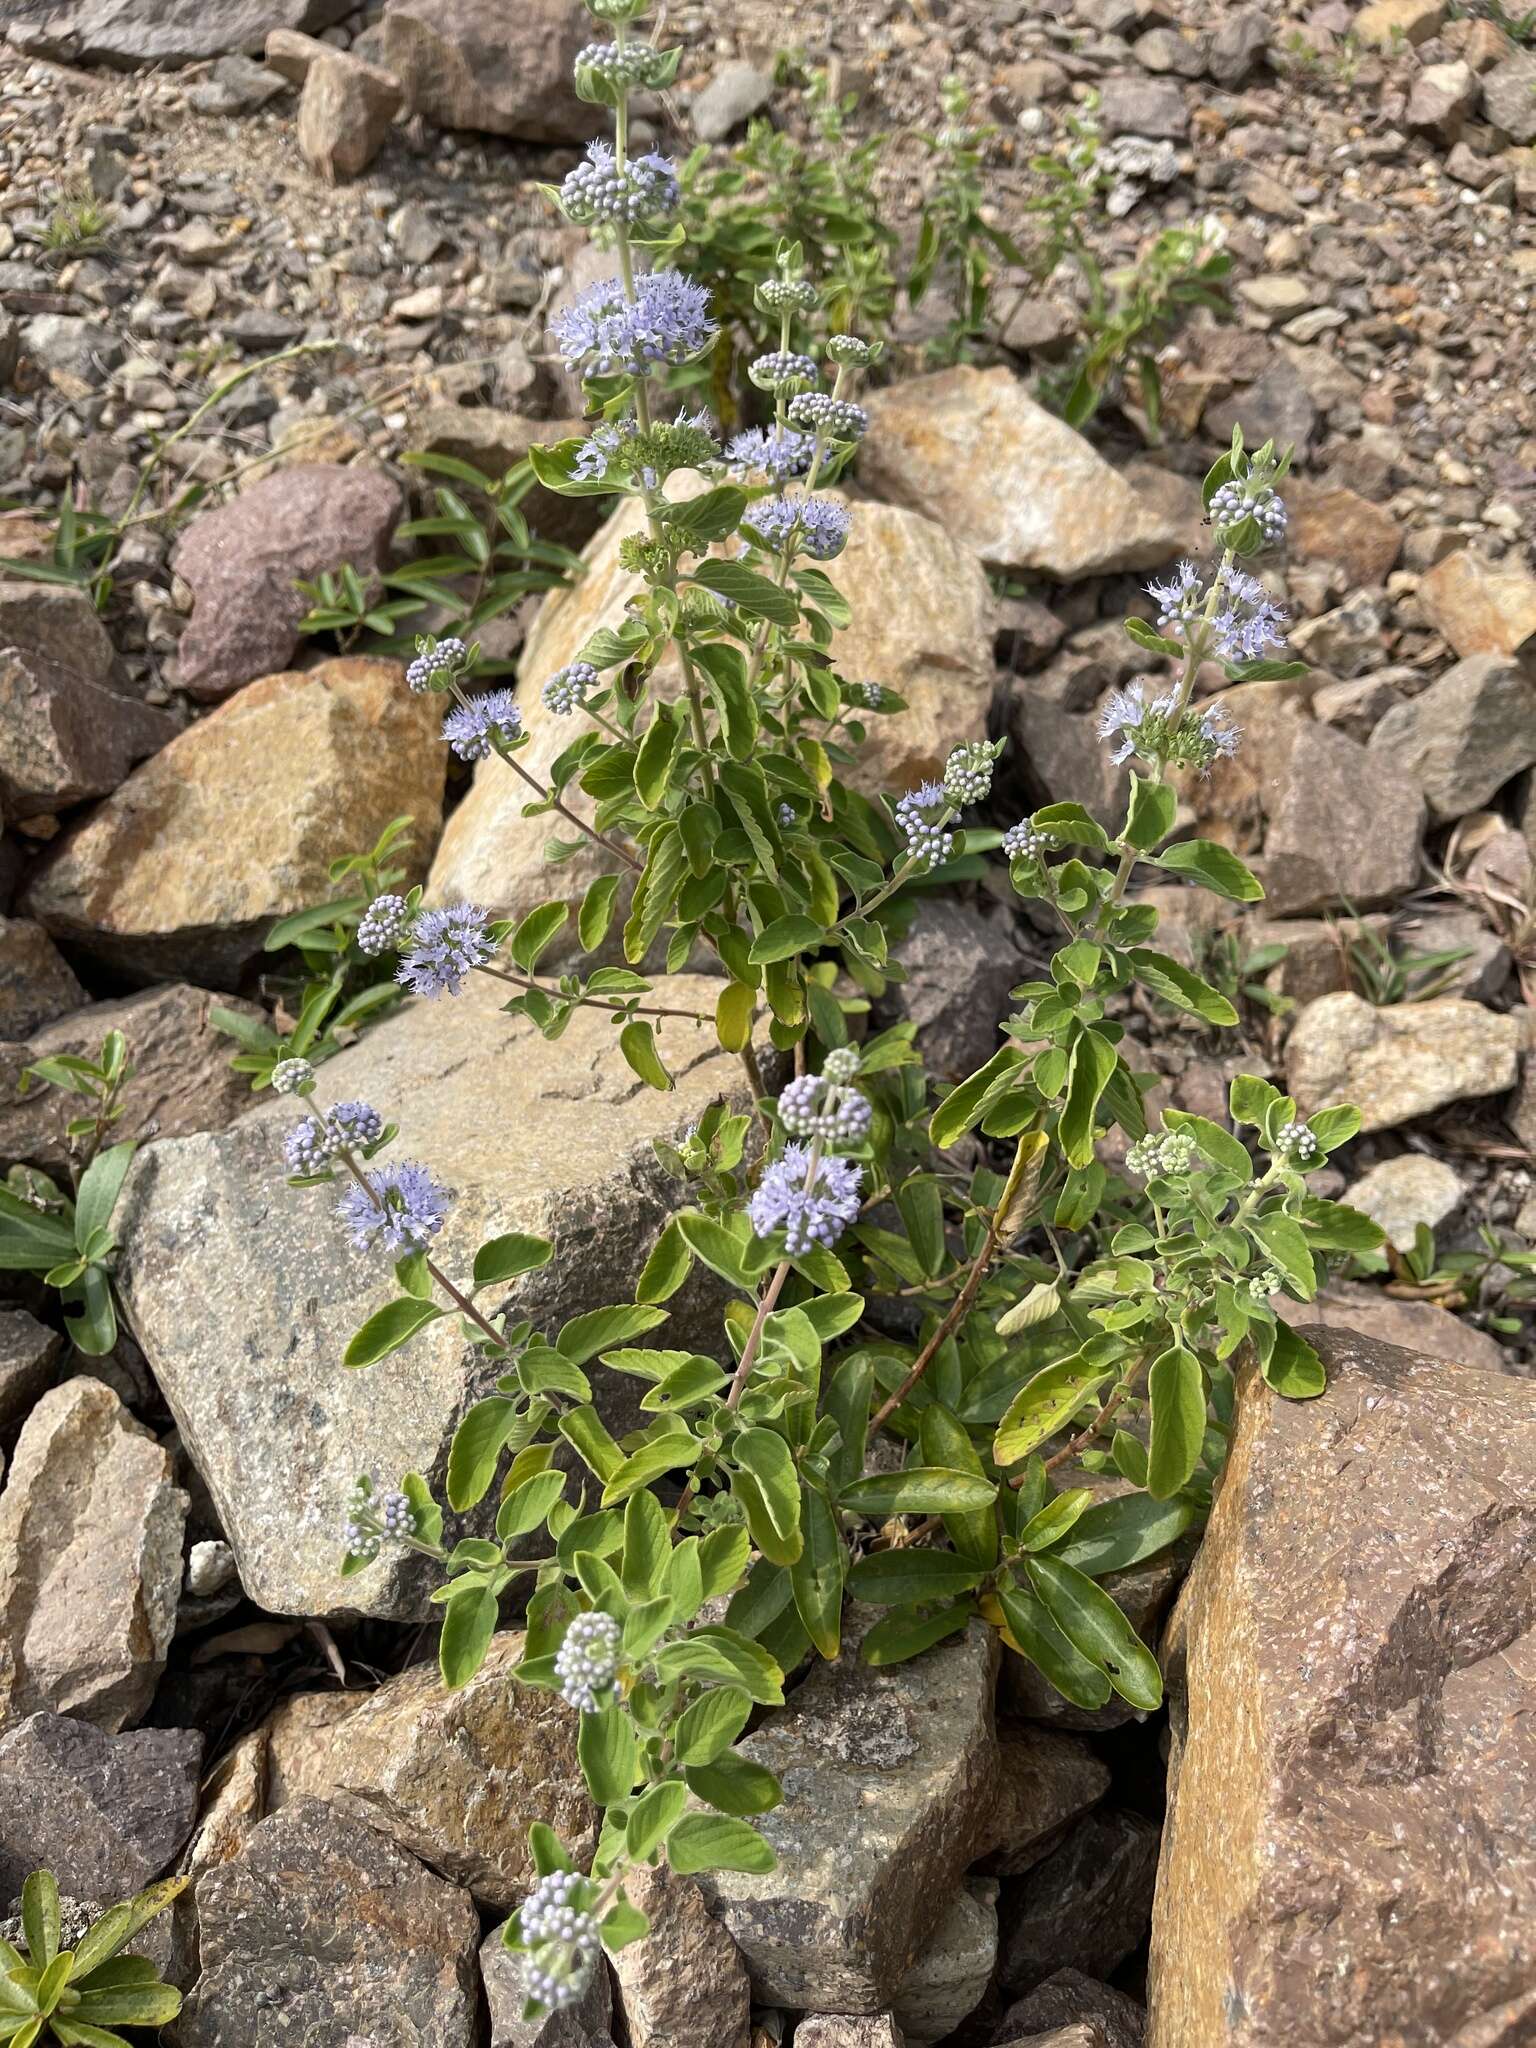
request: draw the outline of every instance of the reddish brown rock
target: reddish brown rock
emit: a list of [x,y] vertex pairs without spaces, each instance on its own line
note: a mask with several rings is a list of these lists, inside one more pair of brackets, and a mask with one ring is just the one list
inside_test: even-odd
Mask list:
[[1396,562],[1402,546],[1402,530],[1389,512],[1348,488],[1321,488],[1290,479],[1283,490],[1290,516],[1289,546],[1301,558],[1327,561],[1342,567],[1352,587],[1379,585]]
[[1486,653],[1514,655],[1528,648],[1536,635],[1536,578],[1515,558],[1497,564],[1471,549],[1461,549],[1430,568],[1421,579],[1417,597],[1427,619],[1461,657]]
[[1283,918],[1335,907],[1360,908],[1396,898],[1416,883],[1427,808],[1417,783],[1334,728],[1307,721],[1298,723],[1286,754],[1263,763],[1263,802],[1268,820],[1261,871],[1270,915]]
[[1312,1330],[1331,1379],[1319,1400],[1287,1403],[1245,1374],[1231,1454],[1204,1543],[1165,1643],[1173,1735],[1169,1811],[1153,1919],[1148,2048],[1346,2048],[1346,2044],[1517,2044],[1536,2023],[1532,1930],[1536,1923],[1536,1843],[1529,1808],[1536,1753],[1530,1657],[1536,1563],[1536,1406],[1529,1383],[1347,1335]]
[[28,920],[0,917],[0,1039],[18,1039],[70,1012],[86,1000],[81,985],[42,927]]
[[401,509],[399,492],[390,478],[375,468],[315,464],[293,465],[266,476],[226,504],[195,518],[175,547],[173,566],[194,593],[193,616],[177,648],[178,682],[194,696],[217,699],[248,682],[284,669],[299,645],[299,624],[310,605],[296,584],[349,564],[366,578],[379,568]]
[[330,183],[358,175],[374,160],[404,99],[400,83],[391,73],[349,53],[329,48],[307,65],[298,118],[298,142],[305,161]]

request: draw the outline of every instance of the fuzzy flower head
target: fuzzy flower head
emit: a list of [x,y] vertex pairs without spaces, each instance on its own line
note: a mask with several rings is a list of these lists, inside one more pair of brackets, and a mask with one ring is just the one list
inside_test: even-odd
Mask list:
[[361,918],[356,935],[359,949],[371,958],[398,947],[410,929],[413,913],[405,897],[395,893],[385,893],[373,899]]
[[884,707],[886,699],[883,687],[880,683],[870,680],[861,680],[847,685],[845,693],[852,702],[872,711],[879,711]]
[[560,668],[543,685],[541,699],[546,709],[559,716],[566,716],[582,705],[588,692],[600,685],[600,672],[590,663],[577,661]]
[[1273,602],[1260,582],[1232,563],[1219,568],[1212,583],[1206,583],[1191,562],[1185,560],[1169,578],[1150,582],[1146,589],[1158,606],[1158,629],[1164,636],[1188,644],[1208,634],[1208,650],[1231,662],[1257,659],[1283,644],[1284,611]]
[[1196,1151],[1194,1140],[1184,1132],[1166,1132],[1161,1134],[1149,1134],[1130,1147],[1126,1155],[1126,1165],[1131,1172],[1146,1179],[1177,1176],[1188,1172],[1194,1160]]
[[847,1071],[847,1061],[830,1052],[821,1073],[801,1075],[788,1083],[779,1096],[776,1108],[784,1131],[797,1138],[818,1138],[826,1148],[857,1147],[867,1139],[873,1119],[873,1105],[851,1083],[858,1066],[857,1054],[852,1054],[852,1072]]
[[618,223],[633,227],[660,220],[675,210],[681,193],[674,165],[655,152],[630,160],[621,173],[610,144],[597,139],[588,145],[586,159],[567,174],[560,188],[560,202],[569,219],[579,224]]
[[748,367],[748,374],[755,387],[776,394],[803,392],[816,385],[819,379],[818,366],[811,356],[794,351],[781,349],[765,353],[752,360]]
[[380,1245],[397,1259],[426,1249],[443,1225],[451,1198],[450,1192],[435,1181],[425,1166],[408,1160],[367,1173],[364,1184],[346,1187],[337,1210],[357,1249],[364,1250]]
[[[643,41],[632,41],[621,45],[616,42],[587,44],[579,50],[574,61],[573,70],[579,93],[584,97],[595,99],[606,98],[603,87],[617,90],[648,86],[658,74],[662,53]],[[630,18],[607,14],[606,19]]]
[[818,561],[833,559],[844,550],[851,524],[849,511],[833,499],[809,496],[795,498],[781,497],[761,500],[748,508],[741,525],[748,537],[769,552],[803,553]]
[[1001,749],[998,743],[977,741],[962,744],[953,749],[947,759],[943,780],[944,793],[950,805],[956,809],[984,801],[990,791],[995,762]]
[[314,1083],[315,1073],[311,1062],[301,1057],[279,1060],[272,1069],[270,1083],[275,1093],[282,1095],[307,1093]]
[[577,1615],[569,1625],[553,1664],[563,1699],[581,1713],[596,1713],[613,1698],[617,1685],[622,1632],[619,1622],[605,1614],[594,1611]]
[[1021,820],[1003,834],[1002,849],[1009,860],[1038,860],[1055,846],[1051,834],[1037,830],[1029,820]]
[[598,1917],[589,1909],[595,1887],[578,1873],[557,1871],[540,1877],[517,1911],[518,1946],[528,1952],[524,1975],[530,2000],[547,2011],[556,2012],[575,2004],[581,1997],[601,1949]]
[[308,1178],[328,1173],[333,1162],[345,1150],[365,1150],[383,1140],[385,1128],[381,1115],[369,1105],[358,1100],[340,1103],[321,1114],[309,1116],[287,1133],[284,1143],[285,1164],[290,1175]]
[[1316,1162],[1320,1150],[1318,1138],[1305,1122],[1293,1120],[1281,1127],[1276,1136],[1274,1150],[1297,1164],[1305,1165]]
[[[1220,546],[1238,545],[1250,537],[1242,531],[1250,520],[1261,544],[1274,546],[1284,538],[1287,528],[1287,509],[1273,487],[1250,478],[1246,482],[1231,481],[1219,487],[1212,495],[1207,514],[1216,529],[1216,539]],[[1241,552],[1255,551],[1244,546]]]
[[445,691],[469,664],[470,652],[463,641],[454,635],[439,639],[425,635],[417,641],[418,653],[406,669],[406,681],[412,692]]
[[734,471],[741,474],[764,472],[775,482],[783,482],[802,475],[809,469],[814,453],[814,436],[795,429],[775,426],[767,429],[753,428],[737,433],[726,446],[726,458]]
[[944,784],[930,781],[920,784],[900,797],[894,807],[896,821],[907,841],[908,858],[935,868],[948,859],[953,849],[953,833],[945,828],[951,807]]
[[761,1239],[782,1228],[786,1256],[801,1256],[817,1245],[831,1248],[858,1215],[862,1167],[838,1157],[820,1157],[812,1169],[810,1148],[794,1142],[766,1170],[748,1208],[753,1229]]
[[441,994],[460,995],[467,974],[491,960],[496,948],[488,933],[489,913],[471,904],[460,904],[437,910],[423,911],[415,918],[408,946],[401,953],[397,979],[413,993],[433,998]]
[[816,306],[818,294],[813,283],[803,277],[780,276],[763,281],[757,286],[754,295],[759,310],[778,312],[811,310]]
[[791,399],[788,408],[788,416],[792,424],[806,430],[823,434],[830,439],[846,442],[855,442],[863,438],[868,429],[868,415],[864,408],[851,401],[818,391],[807,391]]
[[707,291],[678,271],[643,272],[636,276],[634,302],[626,296],[622,279],[612,279],[590,286],[554,323],[567,367],[591,376],[646,375],[653,367],[682,364],[701,353],[718,331],[710,317]]
[[1172,690],[1149,698],[1144,681],[1137,679],[1123,689],[1113,691],[1099,712],[1098,735],[1110,742],[1110,758],[1118,764],[1136,757],[1191,767],[1206,775],[1218,759],[1234,757],[1238,750],[1242,733],[1219,704],[1178,713],[1178,697]]
[[376,1559],[385,1542],[406,1542],[417,1533],[416,1513],[407,1495],[394,1489],[378,1492],[371,1477],[365,1475],[358,1479],[349,1498],[343,1533],[344,1546],[349,1556],[364,1560]]
[[494,750],[515,744],[522,736],[522,719],[512,690],[499,687],[450,710],[443,722],[443,736],[456,756],[466,762],[487,758]]

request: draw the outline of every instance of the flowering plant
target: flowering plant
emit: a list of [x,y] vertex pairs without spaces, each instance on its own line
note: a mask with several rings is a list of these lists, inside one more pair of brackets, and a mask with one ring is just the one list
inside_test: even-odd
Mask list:
[[[874,348],[846,333],[800,348],[818,297],[792,244],[758,292],[780,341],[751,365],[775,420],[749,448],[721,452],[705,415],[656,416],[655,381],[712,345],[708,297],[684,275],[642,267],[666,243],[671,167],[627,150],[628,92],[670,74],[677,57],[629,39],[645,0],[587,0],[615,37],[581,53],[578,87],[615,110],[614,137],[561,187],[561,202],[613,248],[616,275],[579,297],[560,322],[567,359],[585,374],[598,426],[531,458],[548,489],[637,499],[645,527],[622,544],[636,587],[623,619],[542,684],[542,712],[576,728],[547,783],[525,766],[527,708],[504,689],[476,693],[474,646],[424,640],[406,682],[445,698],[444,738],[466,759],[498,759],[530,789],[529,815],[553,814],[606,859],[575,913],[586,956],[621,928],[624,963],[551,977],[539,964],[571,913],[557,898],[513,922],[387,890],[361,916],[355,940],[420,997],[452,1000],[475,974],[509,983],[508,1007],[555,1039],[578,1005],[608,1011],[635,1074],[669,1089],[666,1041],[707,1026],[745,1064],[742,1104],[718,1103],[660,1162],[687,1190],[636,1280],[633,1297],[541,1332],[517,1316],[515,1283],[559,1252],[532,1235],[493,1237],[455,1274],[435,1254],[451,1198],[426,1163],[373,1164],[394,1130],[368,1103],[318,1104],[315,1062],[290,1048],[270,1080],[309,1105],[286,1144],[295,1183],[340,1185],[340,1219],[357,1243],[392,1256],[399,1290],[354,1336],[344,1362],[371,1366],[447,1315],[500,1374],[457,1429],[440,1503],[421,1474],[359,1481],[348,1512],[345,1573],[402,1544],[439,1565],[443,1676],[461,1684],[483,1659],[508,1592],[526,1603],[522,1681],[559,1690],[579,1717],[580,1768],[605,1820],[589,1871],[540,1823],[530,1833],[538,1880],[507,1932],[525,1953],[530,2016],[571,2002],[595,1956],[645,1932],[622,1887],[626,1870],[664,1854],[674,1870],[769,1870],[774,1852],[753,1823],[781,1789],[737,1742],[807,1655],[840,1653],[846,1595],[887,1611],[860,1644],[875,1665],[912,1657],[980,1617],[1080,1706],[1160,1703],[1159,1667],[1101,1580],[1162,1550],[1202,1521],[1226,1445],[1235,1354],[1246,1345],[1281,1394],[1316,1393],[1322,1365],[1274,1311],[1273,1296],[1310,1299],[1326,1254],[1375,1244],[1374,1225],[1306,1192],[1305,1173],[1358,1127],[1345,1108],[1311,1116],[1258,1079],[1233,1083],[1231,1111],[1265,1156],[1216,1123],[1171,1109],[1153,1134],[1119,1019],[1132,984],[1213,1025],[1237,1021],[1219,991],[1152,945],[1158,914],[1127,891],[1140,867],[1252,902],[1260,884],[1223,846],[1177,837],[1173,770],[1203,771],[1238,744],[1233,725],[1194,696],[1208,661],[1236,679],[1291,672],[1271,657],[1283,621],[1243,562],[1279,534],[1281,458],[1235,439],[1205,485],[1219,565],[1154,586],[1159,624],[1128,623],[1139,644],[1179,665],[1171,687],[1122,692],[1103,717],[1117,759],[1135,762],[1126,823],[1112,838],[1078,804],[1050,803],[1003,837],[1014,889],[1049,906],[1067,935],[1047,978],[1023,984],[1001,1049],[935,1106],[907,1024],[857,1042],[854,1026],[889,977],[903,889],[964,850],[963,814],[989,799],[998,744],[957,744],[939,776],[877,804],[845,782],[871,717],[903,708],[883,685],[839,676],[831,648],[849,607],[829,574],[855,515],[829,491],[866,427],[853,389]],[[727,1292],[715,1355],[650,1342],[695,1267]],[[658,1005],[646,963],[682,967],[703,947],[719,962],[713,1015]],[[584,1369],[593,1359],[642,1383],[644,1427],[613,1436]],[[1112,1124],[1131,1140],[1129,1186],[1098,1155]],[[901,1449],[867,1470],[866,1449],[884,1433]],[[763,1056],[794,1069],[770,1091]],[[450,1545],[443,1505],[469,1523]]]

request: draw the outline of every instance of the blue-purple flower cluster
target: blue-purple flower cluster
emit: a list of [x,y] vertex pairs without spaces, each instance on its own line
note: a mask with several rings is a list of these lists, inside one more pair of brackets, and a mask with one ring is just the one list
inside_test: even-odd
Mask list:
[[285,1161],[289,1174],[308,1177],[323,1173],[344,1150],[365,1148],[378,1142],[385,1132],[382,1116],[363,1101],[345,1101],[319,1114],[310,1115],[288,1132],[284,1142]]
[[441,639],[429,639],[424,646],[418,641],[419,652],[407,667],[406,675],[407,686],[415,693],[446,689],[468,664],[469,651],[463,641],[455,636],[447,636]]
[[657,365],[680,365],[700,353],[714,338],[718,328],[709,317],[708,293],[678,271],[641,272],[635,278],[635,299],[627,298],[622,279],[613,278],[591,286],[555,320],[555,331],[568,367],[595,376],[644,375]]
[[528,1997],[553,2013],[577,2002],[599,1953],[601,1935],[598,1920],[586,1905],[593,1889],[590,1881],[573,1872],[554,1871],[539,1878],[517,1911],[519,1940],[530,1952],[524,1967]]
[[393,1488],[376,1494],[371,1479],[362,1476],[356,1483],[348,1503],[347,1519],[343,1528],[343,1544],[350,1555],[365,1559],[377,1558],[384,1540],[404,1542],[415,1536],[417,1530],[416,1513],[407,1495]]
[[1275,545],[1284,538],[1288,524],[1286,506],[1272,487],[1250,479],[1242,482],[1234,480],[1220,486],[1212,495],[1207,514],[1216,527],[1219,539],[1223,529],[1237,527],[1252,519],[1266,545]]
[[812,357],[801,352],[782,349],[765,353],[753,359],[748,366],[749,379],[759,388],[772,393],[799,392],[815,385],[819,376],[818,366]]
[[500,688],[485,693],[450,711],[443,721],[443,736],[460,760],[475,761],[488,757],[493,749],[514,744],[521,737],[522,719],[512,689]]
[[397,979],[414,993],[431,998],[443,994],[460,995],[467,974],[491,961],[496,949],[488,931],[489,913],[468,903],[418,913],[412,925],[409,944],[401,953]]
[[1123,689],[1112,691],[1101,710],[1098,723],[1099,736],[1111,742],[1110,758],[1118,764],[1137,756],[1195,768],[1205,775],[1218,759],[1234,757],[1241,742],[1241,731],[1219,704],[1178,712],[1178,692],[1171,689],[1149,699],[1144,681],[1138,677]]
[[404,897],[396,893],[386,892],[372,900],[360,921],[356,936],[359,949],[371,958],[398,947],[409,931],[414,913]]
[[943,784],[929,780],[904,793],[894,805],[896,822],[906,838],[909,859],[935,868],[948,859],[953,849],[953,834],[944,824],[951,807]]
[[809,469],[814,453],[814,436],[793,428],[775,426],[745,430],[733,436],[726,449],[726,459],[740,473],[765,472],[775,481],[784,482],[804,474]]
[[1054,842],[1049,834],[1036,829],[1029,820],[1022,820],[1003,833],[1002,848],[1008,859],[1038,859],[1053,846]]
[[1170,577],[1148,583],[1147,590],[1159,607],[1158,630],[1166,636],[1187,643],[1208,629],[1211,649],[1226,661],[1254,660],[1282,645],[1286,616],[1257,579],[1230,562],[1217,570],[1214,601],[1212,586],[1206,585],[1192,561],[1181,561]]
[[765,549],[776,553],[787,547],[819,561],[833,559],[844,550],[850,527],[850,514],[846,508],[833,499],[810,496],[791,498],[783,496],[759,501],[749,507],[742,521],[743,531]]
[[782,1228],[786,1255],[796,1258],[818,1245],[831,1248],[858,1215],[862,1167],[839,1157],[815,1158],[807,1145],[791,1142],[780,1157],[767,1168],[749,1206],[749,1217],[756,1235],[765,1239]]
[[824,1146],[858,1146],[868,1138],[873,1116],[872,1103],[851,1084],[851,1077],[843,1077],[836,1055],[830,1053],[821,1073],[800,1075],[787,1084],[777,1100],[778,1117],[785,1131],[795,1138],[819,1139]]
[[558,669],[543,685],[541,696],[544,706],[555,715],[566,716],[582,705],[588,692],[600,686],[600,673],[591,663],[577,661]]
[[407,1160],[366,1173],[364,1183],[347,1186],[337,1208],[357,1250],[367,1250],[379,1244],[397,1259],[426,1249],[443,1226],[451,1198],[450,1192],[435,1181],[426,1166]]
[[633,159],[620,171],[612,146],[599,139],[589,143],[586,158],[566,175],[560,189],[561,206],[571,220],[584,225],[619,222],[630,227],[661,219],[675,210],[681,192],[673,163],[655,151]]
[[862,439],[868,429],[868,415],[864,408],[853,402],[824,392],[803,392],[790,400],[787,410],[790,423],[805,430],[822,433],[829,438],[841,441],[856,441]]

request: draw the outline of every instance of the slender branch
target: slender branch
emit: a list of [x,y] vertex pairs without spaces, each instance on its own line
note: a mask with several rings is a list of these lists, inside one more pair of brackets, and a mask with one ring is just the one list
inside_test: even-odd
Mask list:
[[553,1001],[560,1001],[633,1015],[682,1019],[697,1023],[710,1023],[714,1021],[708,1013],[662,1006],[632,1005],[625,1001],[601,997],[585,996],[574,997],[546,989],[533,977],[482,963],[473,970],[522,988],[543,994]]
[[774,1308],[790,1271],[791,1262],[786,1258],[779,1263],[761,1300],[728,1393],[727,1407],[733,1411],[738,1407],[757,1357],[767,1319]]

